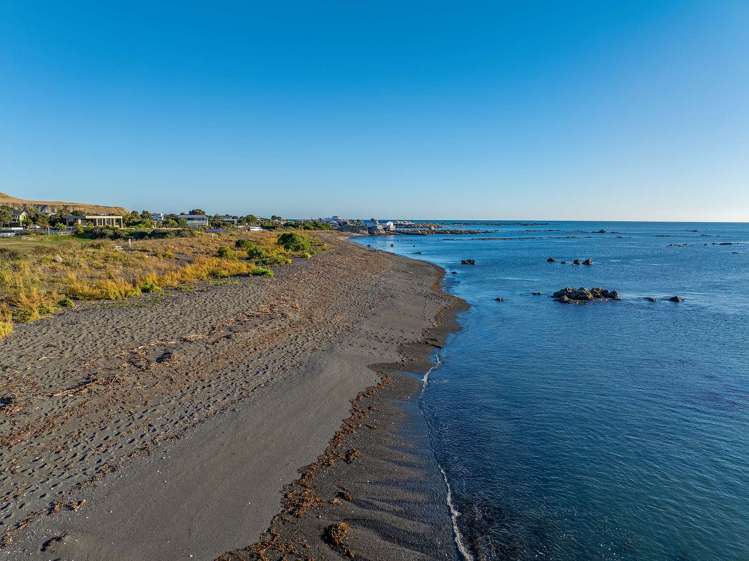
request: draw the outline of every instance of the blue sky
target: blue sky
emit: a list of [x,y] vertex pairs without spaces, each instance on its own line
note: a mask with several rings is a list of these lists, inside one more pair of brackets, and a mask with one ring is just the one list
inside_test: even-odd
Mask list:
[[447,218],[749,220],[749,1],[507,2],[135,2],[40,2],[0,1],[0,190],[17,196],[121,204],[131,208],[177,211],[199,206],[209,211],[304,216],[330,215]]

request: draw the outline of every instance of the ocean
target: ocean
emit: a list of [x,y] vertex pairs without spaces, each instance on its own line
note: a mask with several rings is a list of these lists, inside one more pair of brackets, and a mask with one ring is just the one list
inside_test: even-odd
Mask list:
[[[482,230],[472,235],[402,235],[361,237],[358,242],[378,249],[432,262],[446,269],[445,288],[472,305],[459,318],[462,330],[451,336],[439,354],[421,398],[435,454],[445,474],[466,559],[589,561],[749,561],[749,225],[693,223],[489,222],[442,222],[443,227]],[[601,287],[619,291],[622,300],[563,305],[550,298],[553,291],[567,287]],[[574,258],[592,258],[592,266],[570,264]],[[674,294],[685,298],[681,304],[666,300]],[[461,259],[475,259],[476,265],[461,265]]]

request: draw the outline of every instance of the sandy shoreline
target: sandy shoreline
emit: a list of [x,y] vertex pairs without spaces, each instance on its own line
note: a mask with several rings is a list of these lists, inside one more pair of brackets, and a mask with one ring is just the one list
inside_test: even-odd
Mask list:
[[[276,279],[251,279],[120,305],[93,306],[23,327],[0,344],[2,392],[14,395],[13,406],[0,414],[0,529],[4,537],[1,559],[252,559],[253,543],[274,541],[267,554],[282,543],[299,548],[297,558],[337,559],[349,553],[363,559],[453,559],[454,551],[442,486],[417,416],[408,414],[416,381],[394,371],[399,368],[424,370],[431,349],[443,339],[457,302],[439,289],[440,271],[431,265],[363,249],[331,236],[329,252],[280,270]],[[321,537],[329,526],[343,521],[352,527],[341,544],[332,546]],[[305,477],[299,490],[299,468],[317,463],[321,466]],[[370,365],[390,379],[379,391],[365,391],[381,381]],[[271,533],[261,536],[273,518]]]

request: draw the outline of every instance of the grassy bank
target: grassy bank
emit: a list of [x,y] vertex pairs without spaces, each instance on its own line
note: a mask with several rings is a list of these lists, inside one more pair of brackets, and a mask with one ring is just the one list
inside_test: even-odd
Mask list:
[[272,276],[272,266],[290,263],[294,257],[310,257],[325,247],[312,237],[290,232],[274,233],[254,233],[199,234],[165,239],[138,239],[130,243],[126,240],[94,240],[68,236],[42,236],[0,240],[0,337],[10,334],[15,323],[33,321],[57,312],[82,300],[117,300],[184,286],[200,281],[250,275]]

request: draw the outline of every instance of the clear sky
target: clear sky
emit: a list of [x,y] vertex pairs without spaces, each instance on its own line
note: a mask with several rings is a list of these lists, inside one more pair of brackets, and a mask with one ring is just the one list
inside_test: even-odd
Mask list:
[[345,1],[271,2],[58,2],[0,0],[0,190],[17,196],[121,204],[130,208],[175,211],[198,207],[217,212],[321,216],[329,215],[434,218],[749,220],[749,4],[746,0],[538,2]]

